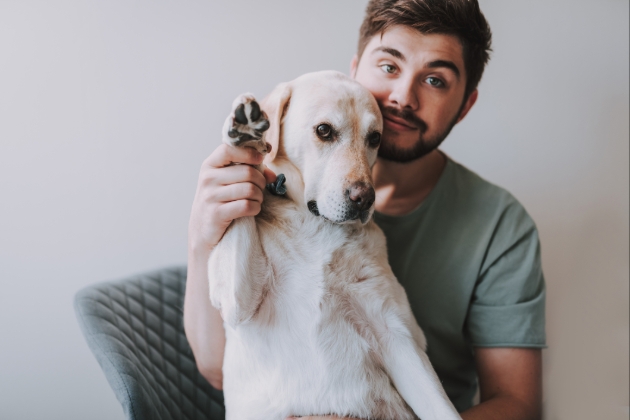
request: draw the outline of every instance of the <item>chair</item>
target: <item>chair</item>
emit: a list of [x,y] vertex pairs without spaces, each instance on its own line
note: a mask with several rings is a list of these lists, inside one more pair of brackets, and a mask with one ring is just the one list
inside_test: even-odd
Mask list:
[[82,332],[129,420],[215,420],[224,419],[223,397],[222,392],[213,389],[198,371],[183,329],[183,306],[186,276],[186,267],[174,267],[139,275],[118,281],[107,282],[87,287],[78,292],[75,297],[75,310]]

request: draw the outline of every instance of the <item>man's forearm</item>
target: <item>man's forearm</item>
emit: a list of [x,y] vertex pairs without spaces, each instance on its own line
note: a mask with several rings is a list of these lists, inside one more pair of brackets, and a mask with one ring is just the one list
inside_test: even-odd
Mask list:
[[491,348],[475,347],[475,358],[479,380],[481,403],[461,414],[464,420],[475,420],[479,419],[488,420],[540,420],[542,413],[542,356],[541,349],[531,348]]
[[223,321],[218,310],[211,305],[209,297],[209,290],[207,272],[207,263],[209,251],[198,251],[190,249],[188,259],[188,269],[184,308],[184,324],[186,335],[196,360],[199,370],[212,386],[218,389],[222,389],[222,367],[225,342],[225,333],[223,327]]
[[497,396],[467,410],[461,414],[463,420],[537,420],[541,419],[541,412],[540,407],[534,407],[513,397],[507,396]]

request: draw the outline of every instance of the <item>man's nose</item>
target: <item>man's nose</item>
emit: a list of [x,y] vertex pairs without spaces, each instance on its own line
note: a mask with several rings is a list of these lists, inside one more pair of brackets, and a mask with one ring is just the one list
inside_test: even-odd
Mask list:
[[400,78],[395,82],[389,98],[391,102],[396,104],[401,108],[409,108],[413,110],[418,110],[420,103],[415,87],[415,81],[411,78]]
[[347,194],[350,201],[351,205],[355,210],[360,211],[368,210],[373,204],[375,200],[375,193],[374,188],[370,185],[364,182],[356,182],[350,186],[347,191]]

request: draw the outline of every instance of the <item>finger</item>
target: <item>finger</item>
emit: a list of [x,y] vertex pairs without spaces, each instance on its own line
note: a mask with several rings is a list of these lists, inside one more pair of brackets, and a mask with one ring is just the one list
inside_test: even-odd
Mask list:
[[261,206],[260,202],[249,200],[238,200],[221,204],[217,209],[218,217],[222,220],[233,220],[241,217],[250,216],[255,216],[260,212]]
[[206,165],[217,168],[224,167],[234,163],[239,163],[251,165],[256,165],[261,163],[263,159],[262,155],[254,149],[249,147],[236,147],[225,144],[221,144],[204,162]]
[[215,185],[227,185],[245,182],[253,183],[261,189],[265,189],[266,182],[265,178],[261,172],[249,165],[237,165],[228,167],[212,170],[212,174],[208,174],[208,183]]
[[271,183],[275,182],[277,177],[275,173],[270,169],[267,167],[265,167],[264,170],[263,174],[266,181],[266,183]]
[[256,201],[260,203],[263,201],[263,193],[260,187],[250,182],[244,182],[242,183],[238,183],[217,187],[214,194],[213,193],[212,201],[224,203],[227,202],[240,200],[244,199],[249,200]]

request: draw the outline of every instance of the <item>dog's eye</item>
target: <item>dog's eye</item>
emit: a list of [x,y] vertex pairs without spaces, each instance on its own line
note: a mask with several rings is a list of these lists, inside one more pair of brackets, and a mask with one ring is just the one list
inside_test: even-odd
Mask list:
[[370,146],[375,147],[379,145],[380,143],[381,138],[381,134],[377,132],[374,132],[368,135],[368,142]]
[[316,131],[317,134],[320,138],[328,140],[332,138],[333,131],[331,126],[327,124],[321,124],[317,126]]

